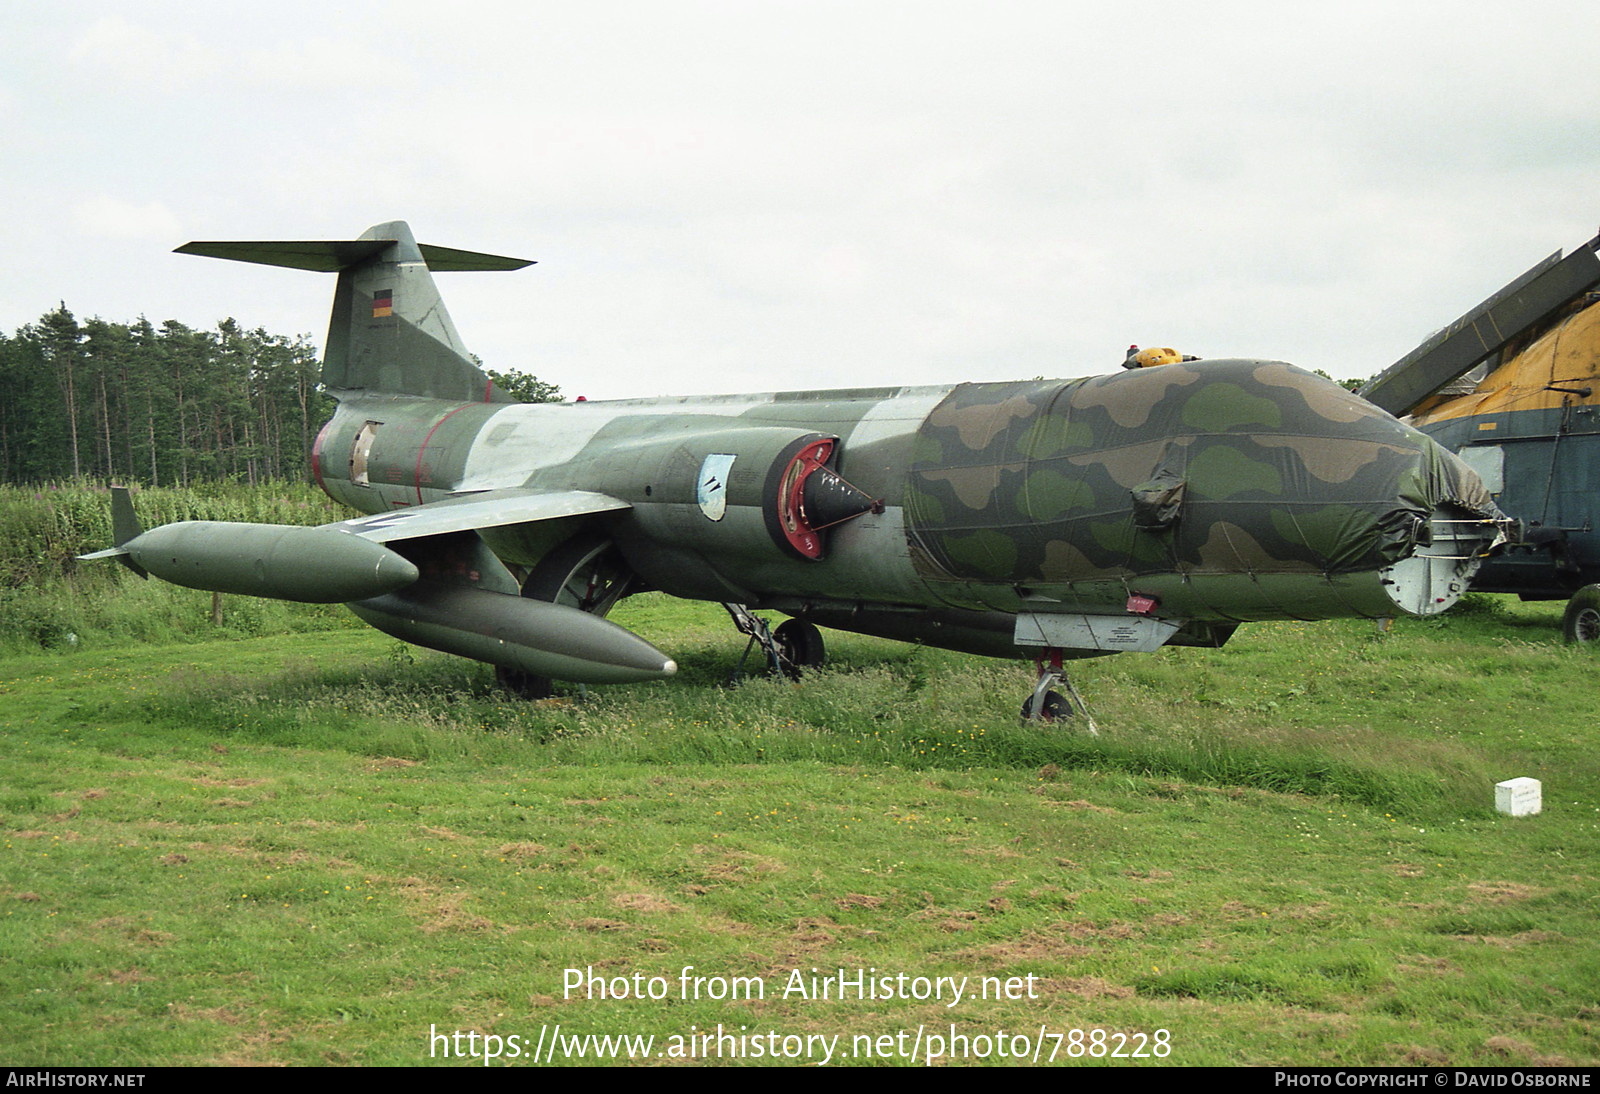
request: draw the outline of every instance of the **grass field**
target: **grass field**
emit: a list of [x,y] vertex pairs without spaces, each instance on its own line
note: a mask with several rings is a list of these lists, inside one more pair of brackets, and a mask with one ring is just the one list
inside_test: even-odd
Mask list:
[[[9,1064],[455,1064],[458,1047],[561,1062],[646,1051],[649,1061],[794,1062],[980,1063],[1136,1061],[1147,1064],[1594,1064],[1600,1061],[1600,958],[1595,949],[1600,822],[1592,653],[1559,644],[1557,610],[1474,596],[1466,610],[1378,635],[1370,623],[1251,625],[1222,651],[1176,650],[1082,662],[1077,675],[1103,736],[1016,722],[1031,673],[1023,666],[832,634],[833,667],[798,684],[768,680],[722,687],[743,646],[718,609],[649,595],[627,602],[614,618],[653,639],[684,667],[673,683],[598,689],[531,704],[501,698],[483,667],[406,647],[326,613],[236,621],[254,608],[230,598],[224,638],[171,630],[137,643],[120,622],[102,634],[83,605],[72,642],[17,639],[0,663],[0,994],[7,1000],[0,1055]],[[1515,821],[1492,812],[1492,783],[1524,774],[1544,780],[1544,814]],[[869,970],[877,998],[814,998],[842,970]],[[147,616],[208,615],[209,595],[182,593]],[[882,998],[904,988],[942,988],[943,998]],[[653,1037],[649,1045],[587,1042],[588,1035]]]

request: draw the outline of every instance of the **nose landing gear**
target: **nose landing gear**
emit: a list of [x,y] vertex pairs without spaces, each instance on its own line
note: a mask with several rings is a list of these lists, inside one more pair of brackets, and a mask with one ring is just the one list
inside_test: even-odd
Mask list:
[[[1032,693],[1022,705],[1021,718],[1025,721],[1053,723],[1081,714],[1083,724],[1090,735],[1098,736],[1098,728],[1083,699],[1062,668],[1063,656],[1060,647],[1047,647],[1035,660],[1038,681]],[[1067,694],[1054,690],[1058,686],[1064,688]]]
[[826,658],[824,641],[820,631],[813,623],[799,619],[790,619],[771,629],[763,619],[754,615],[742,604],[724,603],[723,607],[727,610],[737,629],[749,637],[745,652],[730,682],[736,683],[744,677],[744,665],[753,649],[759,647],[771,673],[784,675],[796,681],[807,671],[821,666]]

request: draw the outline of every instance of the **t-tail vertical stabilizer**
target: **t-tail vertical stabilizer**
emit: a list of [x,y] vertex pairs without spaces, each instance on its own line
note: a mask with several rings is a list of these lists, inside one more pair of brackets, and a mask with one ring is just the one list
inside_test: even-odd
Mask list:
[[530,265],[530,261],[416,243],[406,222],[394,221],[373,226],[357,240],[265,242],[192,242],[176,249],[181,253],[339,274],[322,367],[322,383],[336,395],[357,392],[412,395],[456,401],[514,402],[493,385],[466,351],[432,280],[433,271],[514,270]]

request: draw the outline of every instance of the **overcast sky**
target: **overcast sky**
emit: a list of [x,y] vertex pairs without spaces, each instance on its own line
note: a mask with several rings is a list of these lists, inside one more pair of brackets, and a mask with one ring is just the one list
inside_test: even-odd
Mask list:
[[440,285],[465,342],[492,367],[523,369],[589,398],[1084,375],[1117,367],[1130,341],[1208,356],[1276,357],[1345,377],[1373,374],[1548,252],[1594,237],[1600,210],[1600,3],[1127,3],[1120,12],[1066,2],[625,2],[137,3],[5,4],[0,100],[7,252],[0,266],[0,327],[9,333],[63,301],[81,317],[213,325],[223,317],[323,342],[333,277],[169,254],[185,240],[353,238],[377,221],[408,219],[419,241],[539,260],[521,273],[441,274]]

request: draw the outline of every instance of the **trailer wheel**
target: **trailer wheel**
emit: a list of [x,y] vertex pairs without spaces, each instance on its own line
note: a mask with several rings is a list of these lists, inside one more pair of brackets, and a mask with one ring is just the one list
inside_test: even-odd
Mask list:
[[1600,641],[1600,585],[1589,585],[1579,590],[1569,601],[1564,615],[1562,627],[1564,639],[1571,643],[1594,644]]

